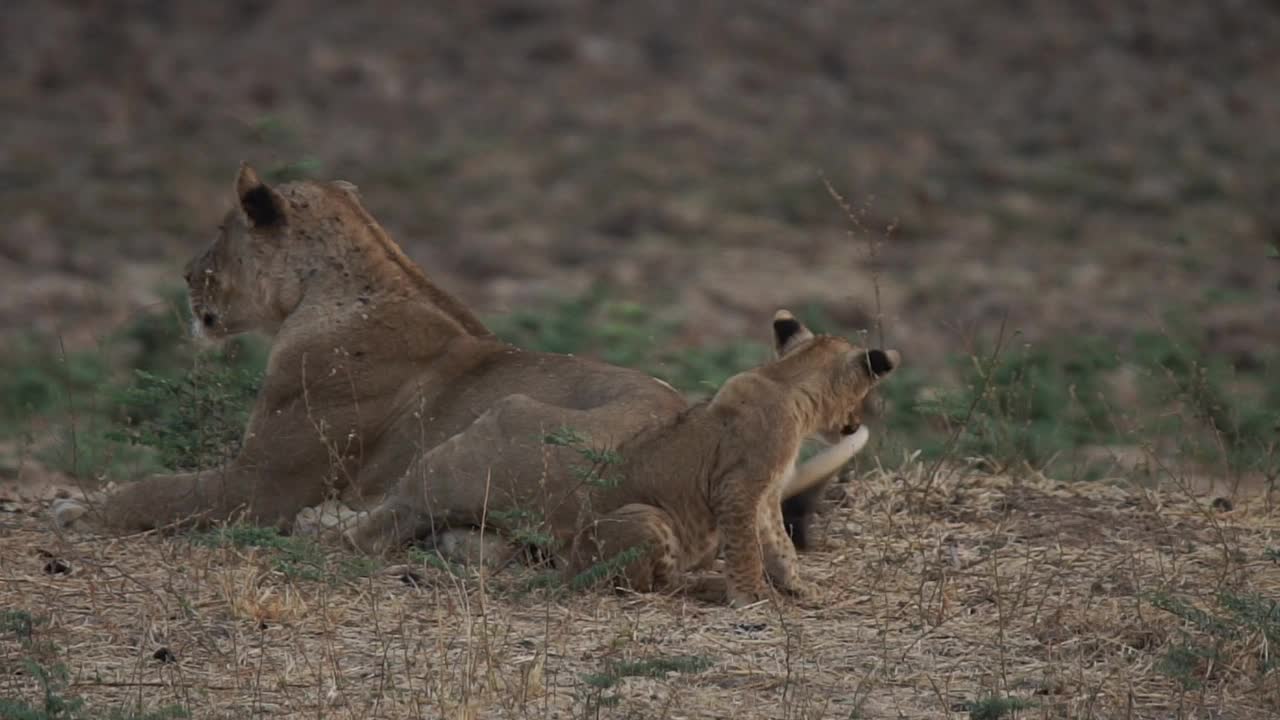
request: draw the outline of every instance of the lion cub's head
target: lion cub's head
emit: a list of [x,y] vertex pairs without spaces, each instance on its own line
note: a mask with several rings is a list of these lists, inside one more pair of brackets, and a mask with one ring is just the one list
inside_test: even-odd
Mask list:
[[354,187],[348,183],[293,183],[274,188],[264,183],[250,166],[242,164],[235,183],[236,205],[224,216],[214,243],[188,264],[185,271],[196,336],[219,338],[249,331],[274,332],[298,303],[309,275],[316,274],[315,254],[326,236],[362,226],[365,214],[358,201]]
[[864,401],[868,393],[900,364],[901,356],[897,350],[861,349],[842,337],[814,334],[787,310],[778,310],[773,321],[774,348],[778,360],[766,367],[766,375],[795,387],[813,402],[804,404],[814,416],[807,419],[822,439],[833,444],[842,438],[858,432],[861,427]]

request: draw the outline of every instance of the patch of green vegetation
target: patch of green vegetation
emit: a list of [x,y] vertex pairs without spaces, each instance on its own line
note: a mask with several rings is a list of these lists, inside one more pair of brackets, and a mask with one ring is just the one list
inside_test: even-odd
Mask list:
[[[1002,471],[1024,465],[1042,469],[1059,453],[1116,434],[1107,400],[1106,373],[1120,367],[1117,356],[1101,342],[1078,341],[1070,348],[1024,346],[1008,357],[989,359],[957,359],[961,388],[915,408],[942,420],[947,428],[958,430],[956,449],[962,456],[984,458]],[[897,384],[896,376],[885,383],[886,388]]]
[[668,673],[693,674],[705,671],[713,665],[713,661],[707,657],[682,655],[667,657],[660,656],[631,661],[609,663],[602,672],[583,675],[582,680],[588,686],[599,689],[608,689],[614,687],[627,677],[649,677],[656,678],[665,677]]
[[584,486],[599,488],[615,488],[619,479],[605,473],[607,470],[621,462],[621,457],[616,451],[592,445],[590,438],[571,428],[563,427],[545,435],[542,440],[545,445],[557,447],[567,447],[577,453],[586,463],[575,466],[572,470],[573,474]]
[[993,695],[966,704],[965,708],[972,720],[997,720],[1001,718],[1016,716],[1018,712],[1036,707],[1034,703],[1018,698]]
[[110,369],[103,355],[97,352],[64,354],[57,343],[43,342],[36,338],[20,336],[0,357],[0,428],[11,429],[20,426],[30,417],[55,412],[73,411],[78,404],[77,399],[91,393],[107,381],[110,375]]
[[598,585],[622,574],[626,567],[632,563],[645,558],[649,551],[648,546],[641,545],[628,548],[609,558],[596,563],[571,578],[569,582],[570,589],[577,591]]
[[217,362],[200,362],[183,376],[174,378],[139,370],[135,371],[135,382],[121,391],[119,397],[130,424],[126,429],[109,435],[110,439],[157,449],[160,465],[176,470],[193,470],[218,466],[230,461],[238,451],[262,377],[260,371],[243,369]]
[[1197,690],[1203,686],[1202,679],[1205,673],[1205,669],[1218,660],[1215,648],[1194,644],[1181,643],[1170,647],[1158,660],[1155,665],[1156,671],[1176,680],[1185,691]]
[[328,582],[347,581],[370,575],[378,569],[378,563],[368,557],[344,554],[329,556],[319,544],[310,538],[281,535],[275,528],[246,525],[228,525],[190,535],[192,543],[206,547],[225,548],[255,548],[265,550],[269,554],[272,568],[291,580],[322,581]]
[[[905,453],[879,453],[880,462],[891,466],[917,449],[926,461],[945,456],[978,458],[993,471],[1040,470],[1064,479],[1094,479],[1114,470],[1111,460],[1085,459],[1079,450],[1092,446],[1156,444],[1170,437],[1180,437],[1197,461],[1226,463],[1235,472],[1261,472],[1267,477],[1280,476],[1280,374],[1267,369],[1280,366],[1280,353],[1259,358],[1261,366],[1237,370],[1229,358],[1189,339],[1197,334],[1174,322],[1172,331],[1136,334],[1128,344],[1083,336],[1006,347],[993,355],[984,349],[951,357],[953,383],[942,385],[908,363],[878,389],[889,410],[875,439],[883,447],[904,449]],[[710,394],[732,375],[765,362],[771,355],[764,342],[739,341],[700,347],[677,347],[681,326],[640,306],[613,301],[598,287],[583,296],[554,303],[543,309],[520,312],[490,323],[501,337],[535,350],[593,355],[652,374],[693,396]],[[814,331],[842,334],[866,345],[857,329],[839,327],[818,304],[811,303],[798,311]],[[1137,405],[1118,406],[1116,385],[1131,373],[1139,379]]]
[[323,167],[319,159],[313,156],[305,156],[300,159],[278,164],[271,167],[264,173],[264,180],[269,183],[284,183],[293,181],[319,178],[322,174]]
[[1154,593],[1147,597],[1151,605],[1183,621],[1182,641],[1171,646],[1157,663],[1157,670],[1178,681],[1186,691],[1200,688],[1211,670],[1241,664],[1233,660],[1226,662],[1219,661],[1230,646],[1237,652],[1253,653],[1259,673],[1271,672],[1280,663],[1268,649],[1280,642],[1280,601],[1256,594],[1241,594],[1225,590],[1216,595],[1214,608],[1202,609],[1181,598],[1162,592]]
[[579,695],[587,711],[617,705],[621,699],[621,695],[605,692],[615,689],[625,677],[641,677],[662,678],[670,673],[689,674],[700,673],[714,665],[711,659],[700,656],[654,657],[631,661],[611,662],[607,663],[602,671],[581,676],[582,683],[586,686],[586,692]]
[[22,643],[31,642],[37,621],[28,611],[21,610],[6,609],[0,612],[0,634],[13,634]]
[[71,720],[83,717],[84,701],[79,697],[67,694],[69,675],[64,665],[60,664],[48,667],[30,658],[25,658],[21,665],[26,674],[35,679],[40,688],[40,697],[33,702],[28,700],[0,698],[0,717],[16,720]]
[[200,351],[185,337],[190,318],[184,293],[174,291],[159,311],[141,314],[89,350],[65,351],[57,339],[32,336],[20,339],[0,354],[0,431],[19,432],[38,424],[49,428],[53,442],[43,443],[37,455],[47,465],[76,477],[127,479],[167,469],[180,470],[214,466],[235,454],[266,362],[267,345],[258,338],[236,338],[214,350]]
[[[943,457],[980,458],[992,471],[1041,470],[1065,479],[1100,477],[1115,470],[1113,461],[1079,452],[1087,447],[1166,445],[1174,437],[1194,461],[1280,480],[1280,371],[1280,353],[1258,348],[1245,363],[1215,350],[1185,326],[1170,322],[1172,331],[1137,333],[1126,343],[1079,337],[1016,345],[991,355],[984,349],[951,358],[950,383],[940,383],[909,363],[878,389],[889,408],[874,436],[880,462],[890,467],[917,450],[925,461]],[[189,315],[183,294],[177,291],[160,311],[138,316],[94,350],[64,353],[55,339],[25,338],[0,352],[0,431],[47,426],[54,440],[37,446],[40,459],[77,477],[130,478],[163,469],[181,470],[217,466],[236,453],[265,364],[267,345],[254,338],[237,338],[215,351],[198,352],[185,338]],[[599,286],[584,295],[498,318],[490,324],[501,337],[532,350],[590,355],[654,375],[692,396],[707,396],[735,373],[765,362],[771,354],[763,338],[690,347],[679,342],[686,330],[669,314],[612,298]],[[579,437],[551,435],[543,441],[575,448],[583,459],[579,474],[585,484],[607,487],[616,458]],[[833,332],[867,342],[854,328],[841,328],[816,302],[798,310],[814,331]],[[1117,406],[1116,382],[1134,385],[1125,395],[1127,406]]]
[[771,358],[768,348],[762,344],[738,341],[712,347],[692,347],[669,352],[659,357],[648,371],[652,374],[665,380],[678,389],[691,394],[710,395],[735,374],[759,365]]
[[674,339],[680,329],[678,323],[658,317],[649,309],[635,303],[610,300],[605,288],[597,287],[580,297],[553,302],[549,307],[535,311],[519,311],[507,316],[489,319],[489,325],[499,337],[521,347],[545,352],[590,355],[612,364],[635,368],[667,381],[679,390],[704,393],[717,387],[734,374],[757,364],[768,356],[766,349],[753,343],[733,343],[721,346],[673,348]]
[[[1280,376],[1267,370],[1279,364],[1274,357],[1252,372],[1236,370],[1226,356],[1175,339],[1169,333],[1142,333],[1135,337],[1135,363],[1143,372],[1143,398],[1148,406],[1156,409],[1178,404],[1206,431],[1187,433],[1186,447],[1200,458],[1222,457],[1234,472],[1257,471],[1270,476],[1280,464],[1277,458],[1277,438],[1280,434]],[[1164,422],[1153,425],[1152,430],[1164,433],[1175,431],[1183,419],[1182,415],[1166,413]]]
[[548,308],[536,311],[520,310],[506,316],[490,319],[489,323],[494,332],[507,341],[524,348],[552,353],[593,355],[609,363],[630,367],[640,367],[652,358],[654,347],[661,344],[675,329],[672,324],[656,318],[649,309],[634,303],[610,300],[604,287],[597,287],[582,296],[553,302]]
[[69,672],[64,664],[55,660],[59,652],[51,642],[37,642],[35,630],[43,624],[42,620],[23,610],[0,610],[0,634],[15,634],[23,651],[20,660],[21,673],[35,680],[38,690],[34,698],[10,697],[0,698],[0,718],[7,720],[141,720],[166,720],[189,717],[184,708],[174,705],[147,711],[140,706],[109,708],[106,712],[87,709],[84,699],[69,692]]
[[143,448],[138,448],[119,441],[117,427],[107,418],[91,415],[55,429],[53,443],[37,452],[37,457],[49,467],[77,478],[89,478],[104,475],[110,477],[137,477],[163,470],[163,466],[154,460],[154,455]]
[[437,550],[414,547],[408,550],[408,557],[412,563],[435,569],[456,577],[464,577],[468,574],[464,565],[450,561],[442,556]]
[[487,516],[515,544],[525,547],[534,555],[547,555],[553,548],[555,541],[541,512],[522,508],[491,510]]

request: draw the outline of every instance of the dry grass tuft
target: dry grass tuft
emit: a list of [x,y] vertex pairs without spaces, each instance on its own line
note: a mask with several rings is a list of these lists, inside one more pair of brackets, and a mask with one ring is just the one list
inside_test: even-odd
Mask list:
[[[0,631],[0,696],[36,700],[39,688],[18,663],[44,642],[71,673],[67,693],[83,697],[90,708],[184,705],[195,718],[258,715],[350,718],[649,717],[817,718],[822,717],[1012,717],[1082,717],[1274,717],[1280,710],[1274,643],[1280,612],[1270,619],[1233,611],[1232,598],[1280,599],[1279,521],[1260,498],[1237,498],[1228,512],[1188,493],[981,475],[944,467],[921,498],[928,467],[914,466],[903,472],[876,472],[850,483],[846,499],[820,520],[825,546],[803,558],[804,572],[829,590],[824,608],[766,604],[739,612],[678,597],[527,592],[528,575],[519,571],[457,577],[432,567],[415,565],[416,587],[397,574],[342,576],[340,553],[327,552],[330,577],[306,580],[281,571],[266,549],[207,548],[180,537],[141,536],[119,540],[59,539],[39,516],[8,515],[0,545],[0,609],[25,612],[38,619],[31,641]],[[70,574],[46,574],[49,553],[69,563]],[[156,659],[163,646],[175,661]]]

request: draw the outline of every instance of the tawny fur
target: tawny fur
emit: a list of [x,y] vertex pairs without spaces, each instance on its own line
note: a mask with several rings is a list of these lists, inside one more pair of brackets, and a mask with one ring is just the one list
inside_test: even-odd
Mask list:
[[[57,524],[123,532],[234,519],[289,529],[299,511],[333,498],[357,510],[378,509],[351,537],[361,549],[378,551],[435,529],[486,525],[501,530],[501,512],[535,492],[542,502],[530,510],[561,518],[577,512],[556,500],[576,487],[574,452],[542,443],[545,433],[566,426],[584,429],[600,446],[613,447],[647,429],[670,423],[688,405],[671,387],[641,373],[577,357],[525,351],[500,341],[462,304],[429,281],[362,206],[354,186],[343,182],[302,182],[268,187],[246,164],[235,181],[236,204],[225,216],[215,243],[186,268],[195,325],[213,339],[256,330],[274,337],[265,377],[236,458],[223,468],[152,477],[125,484],[97,504],[62,499],[52,508]],[[401,516],[403,492],[386,493],[408,482],[426,503],[427,512]]]
[[[575,574],[637,546],[644,549],[642,556],[626,564],[622,574],[634,590],[645,591],[681,585],[688,570],[706,567],[718,548],[724,552],[728,601],[736,606],[762,599],[767,591],[766,579],[783,592],[800,597],[813,596],[812,587],[800,577],[795,549],[785,532],[780,504],[787,490],[797,490],[795,464],[803,439],[814,434],[859,436],[853,452],[865,442],[865,431],[856,422],[865,394],[900,362],[897,351],[859,350],[840,337],[813,336],[783,310],[777,317],[791,327],[779,360],[731,378],[708,403],[691,408],[672,424],[644,434],[618,449],[623,461],[616,471],[616,485],[594,494],[591,509],[599,516],[576,537],[569,572]],[[817,463],[809,475],[815,481],[829,468]]]
[[[227,521],[238,514],[251,523],[288,527],[299,511],[335,495],[357,510],[377,504],[412,465],[447,465],[457,472],[437,485],[439,519],[459,524],[478,523],[485,510],[486,483],[559,483],[561,476],[543,477],[546,461],[541,433],[568,423],[588,427],[602,442],[613,444],[671,419],[687,406],[680,394],[645,374],[577,357],[523,351],[499,340],[462,304],[430,282],[370,216],[349,184],[305,182],[268,187],[245,165],[236,182],[237,206],[225,215],[217,242],[187,267],[193,314],[203,333],[216,338],[255,330],[274,336],[263,385],[255,402],[239,455],[225,468],[151,477],[125,484],[90,511],[77,502],[62,502],[53,509],[61,525],[79,521],[116,532],[138,531],[183,522]],[[263,218],[264,201],[279,215],[266,225],[254,225],[253,215]]]

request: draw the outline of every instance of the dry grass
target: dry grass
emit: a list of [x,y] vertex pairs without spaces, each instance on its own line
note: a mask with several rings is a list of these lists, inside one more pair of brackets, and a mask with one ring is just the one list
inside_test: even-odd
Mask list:
[[[1280,711],[1280,681],[1260,670],[1270,653],[1265,634],[1244,632],[1219,644],[1217,657],[1180,679],[1161,669],[1162,657],[1204,628],[1155,607],[1150,599],[1161,592],[1211,610],[1220,590],[1280,598],[1280,568],[1271,554],[1280,524],[1261,499],[1238,501],[1226,512],[1190,495],[943,471],[920,500],[926,467],[904,473],[874,473],[851,484],[847,501],[824,518],[827,543],[803,559],[805,573],[829,590],[822,608],[769,604],[737,611],[676,597],[521,592],[528,577],[513,569],[488,578],[458,577],[424,566],[416,586],[395,575],[343,576],[336,561],[329,581],[294,580],[274,569],[266,550],[202,547],[183,537],[142,536],[115,540],[59,538],[40,516],[9,515],[0,542],[0,608],[26,611],[43,620],[35,631],[72,673],[68,692],[85,697],[89,707],[183,704],[193,717],[298,716],[346,718],[387,717],[707,717],[768,718],[968,716],[968,703],[996,694],[1030,702],[1019,717],[1272,717]],[[8,634],[0,639],[0,697],[37,698],[37,687],[18,667],[27,646]],[[618,664],[663,658],[695,666],[645,677],[653,667]],[[66,560],[70,574],[48,574],[49,555]],[[161,647],[170,649],[177,662],[156,660]],[[704,671],[683,657],[710,660]]]

